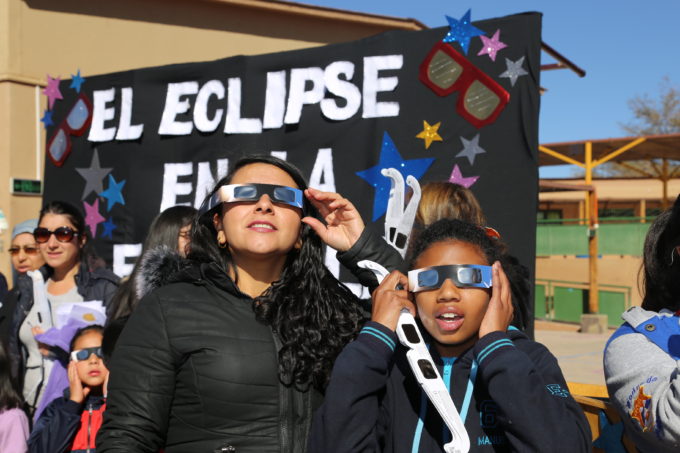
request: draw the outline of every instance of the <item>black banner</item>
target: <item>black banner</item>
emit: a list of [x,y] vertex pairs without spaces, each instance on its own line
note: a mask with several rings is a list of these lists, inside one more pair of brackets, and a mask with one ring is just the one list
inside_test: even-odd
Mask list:
[[215,181],[226,173],[230,163],[247,154],[273,153],[296,164],[316,188],[340,192],[357,206],[368,225],[382,233],[389,180],[379,174],[380,167],[391,166],[424,182],[450,179],[471,185],[491,225],[498,230],[522,263],[533,269],[535,240],[541,15],[534,12],[473,23],[488,38],[472,37],[467,54],[458,41],[444,43],[449,27],[415,32],[395,31],[350,43],[250,57],[240,56],[209,62],[181,64],[89,77],[81,84],[63,80],[59,88],[63,96],[52,108],[54,125],[49,127],[43,201],[65,200],[80,206],[87,216],[97,252],[120,274],[128,273],[152,219],[160,211],[177,203],[198,206]]

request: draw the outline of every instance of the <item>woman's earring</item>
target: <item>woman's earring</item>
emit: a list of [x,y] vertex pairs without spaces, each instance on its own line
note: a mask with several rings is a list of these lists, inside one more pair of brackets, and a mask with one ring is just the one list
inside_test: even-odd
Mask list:
[[217,235],[217,239],[218,245],[220,248],[225,248],[227,247],[227,243],[226,236],[224,232],[220,230]]

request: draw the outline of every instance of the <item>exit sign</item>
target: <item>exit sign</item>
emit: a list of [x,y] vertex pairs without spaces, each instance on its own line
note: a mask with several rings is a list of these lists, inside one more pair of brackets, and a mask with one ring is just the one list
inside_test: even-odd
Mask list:
[[40,180],[25,179],[11,178],[11,193],[17,195],[33,195],[40,196],[42,193],[42,184]]

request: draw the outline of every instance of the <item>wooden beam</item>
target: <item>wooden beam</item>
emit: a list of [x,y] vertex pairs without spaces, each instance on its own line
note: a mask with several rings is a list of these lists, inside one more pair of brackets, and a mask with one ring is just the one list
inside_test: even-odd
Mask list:
[[593,161],[592,167],[595,167],[604,163],[612,159],[642,143],[646,141],[646,137],[640,137],[635,140],[606,155],[603,158]]
[[573,159],[558,152],[548,148],[542,145],[539,145],[539,151],[540,151],[565,162],[571,164],[579,166],[583,168],[586,166],[584,164]]

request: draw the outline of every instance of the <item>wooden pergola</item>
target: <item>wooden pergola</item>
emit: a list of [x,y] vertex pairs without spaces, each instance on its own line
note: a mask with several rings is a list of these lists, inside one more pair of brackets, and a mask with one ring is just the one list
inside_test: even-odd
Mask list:
[[[617,138],[544,144],[539,146],[539,166],[570,164],[583,168],[585,173],[585,185],[575,185],[567,183],[541,183],[541,188],[552,190],[586,190],[585,215],[589,228],[589,313],[599,313],[598,284],[598,270],[597,263],[598,245],[597,230],[598,226],[597,193],[592,183],[593,169],[607,162],[615,162],[631,170],[649,178],[659,179],[663,185],[662,205],[665,210],[669,207],[668,192],[668,181],[673,178],[680,177],[680,166],[671,169],[670,161],[680,160],[680,134]],[[654,173],[633,166],[628,162],[649,160]]]

